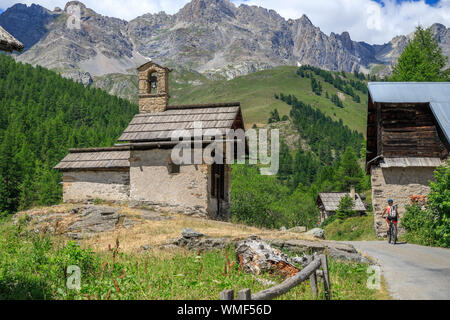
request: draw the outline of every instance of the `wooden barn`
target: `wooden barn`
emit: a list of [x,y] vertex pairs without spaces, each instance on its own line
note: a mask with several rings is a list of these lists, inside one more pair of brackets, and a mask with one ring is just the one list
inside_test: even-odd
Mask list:
[[319,224],[322,224],[324,220],[331,216],[335,214],[338,209],[339,204],[342,198],[344,198],[347,194],[354,201],[354,205],[353,209],[357,214],[361,215],[366,212],[366,208],[359,194],[355,192],[354,186],[352,187],[349,193],[340,193],[336,192],[328,193],[319,193],[316,204],[320,211],[319,218]]
[[392,198],[399,207],[400,220],[405,211],[405,206],[410,203],[410,197],[414,195],[427,195],[429,191],[429,182],[433,177],[433,171],[447,159],[450,151],[450,83],[379,82],[368,84],[369,91],[368,102],[367,139],[366,170],[371,174],[372,192],[372,201],[375,219],[375,228],[378,235],[382,236],[386,235],[386,226],[380,215],[387,204],[387,199]]
[[24,47],[22,43],[16,39],[3,28],[0,25],[0,50],[11,52],[14,50],[19,52],[23,50]]

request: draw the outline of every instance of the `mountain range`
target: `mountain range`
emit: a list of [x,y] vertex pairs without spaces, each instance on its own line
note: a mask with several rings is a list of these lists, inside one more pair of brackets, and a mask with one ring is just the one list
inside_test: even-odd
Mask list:
[[[38,5],[15,4],[0,15],[0,24],[26,46],[24,52],[15,58],[19,61],[36,64],[58,71],[64,76],[88,84],[99,79],[104,82],[107,75],[134,74],[136,66],[150,60],[174,68],[181,68],[202,74],[210,78],[230,79],[257,71],[283,65],[310,65],[333,71],[375,73],[381,75],[390,73],[391,68],[410,39],[411,35],[397,36],[386,44],[376,45],[353,41],[348,32],[326,35],[304,15],[296,20],[283,18],[276,11],[243,4],[238,7],[228,0],[193,0],[172,16],[163,12],[154,14],[148,13],[129,21],[101,15],[77,1],[68,2],[64,9],[58,8],[50,10]],[[445,55],[450,56],[450,29],[441,24],[433,24],[431,27]],[[73,20],[70,13],[74,7],[79,9],[79,28],[69,26]]]

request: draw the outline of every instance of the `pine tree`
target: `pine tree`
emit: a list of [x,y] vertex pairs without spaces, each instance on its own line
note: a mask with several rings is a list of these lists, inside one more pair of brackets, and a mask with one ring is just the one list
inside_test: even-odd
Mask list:
[[338,184],[340,190],[349,190],[351,185],[359,186],[364,176],[364,173],[358,161],[358,158],[353,148],[351,147],[347,147],[340,161],[338,169],[336,175],[336,180]]
[[391,81],[416,81],[420,82],[425,81],[450,81],[450,74],[449,70],[443,71],[448,58],[442,54],[442,50],[439,46],[437,40],[434,39],[431,29],[424,29],[418,25],[414,35],[414,38],[405,48],[396,65],[393,70]]
[[14,152],[14,138],[12,132],[7,132],[0,146],[0,214],[5,214],[14,213],[17,209],[19,205],[20,185],[19,169],[17,163]]

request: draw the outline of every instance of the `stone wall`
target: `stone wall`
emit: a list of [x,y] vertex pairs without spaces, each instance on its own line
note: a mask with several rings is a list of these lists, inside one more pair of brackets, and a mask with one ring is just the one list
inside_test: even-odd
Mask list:
[[144,113],[161,112],[165,111],[168,105],[169,97],[167,94],[149,94],[147,95],[140,95],[139,98],[139,110],[141,114]]
[[129,192],[129,184],[130,178],[128,170],[124,171],[81,171],[63,172],[63,198],[64,202],[82,202],[88,200],[95,200],[96,198],[108,201],[124,201],[128,200]]
[[[415,195],[426,195],[430,192],[429,181],[433,179],[433,173],[436,168],[430,167],[410,167],[382,168],[378,166],[371,166],[372,201],[374,216],[375,230],[378,236],[386,236],[387,230],[385,220],[380,216],[387,205],[387,201],[390,197],[394,200],[394,204],[398,204],[400,221],[405,212],[405,207],[410,204],[410,196]],[[400,233],[403,231],[400,227],[399,229]]]
[[149,150],[133,151],[131,156],[130,179],[130,201],[145,203],[151,206],[165,207],[169,208],[173,211],[188,212],[195,212],[200,213],[206,216],[208,212],[208,165],[192,165],[180,166],[180,173],[170,173],[169,171],[171,150],[159,149]]

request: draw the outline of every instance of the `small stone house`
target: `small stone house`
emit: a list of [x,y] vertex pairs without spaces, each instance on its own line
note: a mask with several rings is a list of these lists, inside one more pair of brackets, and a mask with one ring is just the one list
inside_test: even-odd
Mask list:
[[335,193],[337,192],[329,193],[319,193],[316,204],[320,211],[319,218],[319,225],[323,223],[324,220],[331,216],[335,214],[338,209],[339,204],[342,198],[344,198],[347,194],[354,201],[354,205],[353,209],[357,214],[361,215],[366,212],[366,208],[359,194],[356,193],[354,188],[352,186],[350,193]]
[[386,224],[381,216],[382,212],[387,205],[387,199],[392,198],[399,207],[399,213],[400,221],[405,211],[405,206],[409,204],[411,196],[425,196],[430,192],[429,183],[433,178],[433,171],[447,159],[450,151],[450,83],[419,83],[411,82],[401,83],[378,82],[380,83],[369,83],[367,136],[366,171],[371,174],[372,194],[372,203],[374,212],[375,228],[377,235],[382,236],[386,235]]
[[[182,130],[193,131],[194,121],[201,124],[204,129],[216,129],[225,135],[226,129],[245,129],[239,102],[230,103],[169,106],[169,69],[149,62],[138,68],[139,78],[139,113],[132,120],[119,139],[120,143],[108,148],[71,149],[69,153],[55,168],[63,172],[63,202],[80,202],[97,199],[114,202],[126,202],[136,205],[145,205],[152,208],[205,216],[213,219],[226,220],[230,219],[230,175],[231,169],[228,164],[174,164],[171,157],[172,148],[179,143],[170,139],[174,130]],[[194,137],[200,141],[200,145],[193,140],[189,143],[203,150],[208,144],[200,137]]]
[[0,50],[9,52],[13,52],[13,50],[18,51],[22,51],[24,47],[22,43],[16,39],[3,28],[0,25]]

